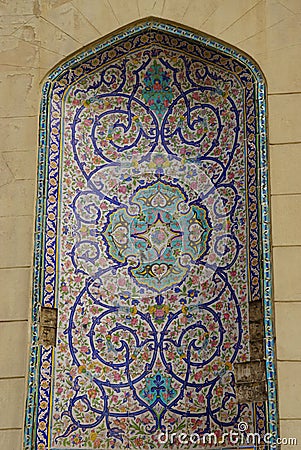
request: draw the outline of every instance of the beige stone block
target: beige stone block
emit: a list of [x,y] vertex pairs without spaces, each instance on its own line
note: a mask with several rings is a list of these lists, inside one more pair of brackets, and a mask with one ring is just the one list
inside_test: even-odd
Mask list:
[[268,28],[293,15],[288,9],[275,0],[262,0],[251,9],[248,11],[218,36],[227,42],[230,42],[236,44],[247,39]]
[[63,57],[77,50],[82,46],[80,42],[67,34],[66,29],[62,30],[46,20],[42,17],[38,18],[36,17],[29,21],[26,25],[21,27],[14,35],[19,38],[29,42],[35,43],[46,49],[56,53]]
[[301,23],[300,16],[296,15],[291,15],[286,19],[281,21],[273,26],[269,27],[249,38],[238,42],[237,45],[246,52],[252,55],[256,56],[260,54],[266,54],[271,51],[279,49],[287,48],[293,45],[301,44]]
[[38,46],[32,44],[21,40],[19,38],[11,37],[1,37],[0,40],[0,60],[2,65],[15,66],[20,67],[39,68],[39,50]]
[[75,40],[79,42],[83,45],[87,44],[99,38],[100,34],[96,29],[86,18],[80,11],[71,4],[71,2],[64,3],[55,7],[51,7],[47,1],[46,6],[42,11],[42,17],[49,22],[51,22],[55,26],[65,32]]
[[35,193],[36,189],[36,183],[32,180],[19,180],[1,187],[0,190],[0,217],[17,216],[29,215],[34,214]]
[[218,7],[220,3],[220,0],[212,0],[209,2],[206,0],[191,0],[185,13],[183,17],[183,23],[194,28],[202,30],[201,24],[205,22],[212,14]]
[[25,381],[23,377],[18,379],[0,379],[0,428],[23,428],[24,406],[24,395]]
[[146,0],[137,0],[137,3],[140,17],[155,16],[162,16],[162,12],[164,5],[164,0],[157,0],[152,1]]
[[301,245],[301,228],[300,224],[301,220],[301,195],[279,195],[277,196],[272,196],[271,208],[272,214],[272,242],[274,246]]
[[1,303],[0,312],[0,321],[11,320],[28,320],[31,288],[31,276],[32,270],[27,268],[17,268],[15,269],[0,269],[0,286],[1,296],[0,305]]
[[0,154],[0,188],[11,182],[13,178],[13,175],[9,167],[2,154]]
[[277,247],[273,249],[273,268],[274,290],[274,295],[275,301],[291,300],[296,301],[301,301],[301,278],[300,274],[301,260],[301,247]]
[[287,95],[272,95],[268,97],[269,107],[269,132],[270,142],[274,144],[280,143],[301,142],[301,129],[300,125],[299,114],[301,103],[301,94],[289,94]]
[[22,447],[22,442],[23,434],[21,429],[19,430],[0,430],[0,448],[4,450],[20,450]]
[[276,145],[270,146],[270,169],[271,191],[272,194],[292,194],[301,193],[301,179],[300,175],[301,159],[301,144],[287,144],[283,145]]
[[33,16],[30,20],[26,21],[23,25],[14,32],[14,37],[16,37],[27,42],[29,42],[35,44],[39,46],[40,44],[40,36],[39,38],[40,30],[40,20],[37,16]]
[[301,13],[301,4],[300,0],[280,0],[281,4],[282,4],[287,8],[293,12],[296,13]]
[[162,12],[162,16],[168,19],[180,22],[182,20],[185,13],[188,8],[190,1],[191,0],[167,0],[164,2],[164,6]]
[[301,349],[300,328],[299,326],[301,318],[301,303],[277,302],[275,305],[276,335],[277,357],[279,360],[292,361],[301,360]]
[[[297,420],[280,420],[280,436],[283,440],[283,444],[282,448],[286,450],[298,450],[301,444],[301,419]],[[293,441],[287,441],[291,443],[285,443],[284,439],[292,439],[296,439],[297,444],[294,444]]]
[[0,15],[27,15],[38,14],[39,12],[39,4],[37,0],[2,0],[0,4]]
[[[120,24],[111,6],[107,0],[100,1],[98,0],[89,0],[89,3],[85,0],[73,0],[74,6],[78,8],[92,25],[99,31],[100,35],[104,36],[109,33],[118,28]],[[135,2],[127,2],[130,4]]]
[[41,13],[43,12],[45,8],[55,8],[65,3],[70,3],[73,1],[71,0],[40,0],[40,5]]
[[36,115],[39,110],[39,96],[40,92],[39,83],[39,76],[38,69],[33,69],[29,68],[25,69],[8,66],[1,66],[0,71],[0,96],[2,100],[0,103],[0,117],[16,117],[32,115]]
[[246,0],[238,2],[235,0],[224,0],[219,3],[218,8],[204,21],[200,28],[201,30],[213,35],[218,36],[241,17],[257,4],[261,0]]
[[20,322],[2,322],[0,328],[0,340],[1,344],[0,349],[0,378],[17,377],[25,376],[25,368],[27,359],[28,341],[28,321],[22,321]]
[[31,266],[33,257],[33,236],[34,232],[33,223],[33,216],[21,216],[17,217],[0,217],[0,246],[1,250],[0,255],[0,268],[21,267],[27,267]]
[[43,82],[43,80],[51,69],[55,67],[63,59],[62,56],[55,52],[42,48],[40,48],[40,81]]
[[137,2],[132,1],[130,2],[126,0],[107,0],[115,15],[120,25],[125,25],[123,24],[129,23],[135,20],[139,19],[139,14]]
[[279,407],[279,411],[280,419],[290,419],[288,418],[296,419],[300,418],[300,403],[301,381],[301,362],[278,362],[277,366],[278,376],[278,385]]
[[0,117],[0,147],[1,151],[6,152],[12,152],[22,150],[30,150],[33,152],[37,153],[38,143],[38,115],[30,117]]
[[301,44],[273,51],[263,54],[257,55],[255,59],[265,74],[268,84],[268,93],[280,93],[301,92],[301,73],[299,65],[295,63],[299,59],[301,52]]
[[16,180],[35,180],[37,171],[37,155],[33,152],[28,152],[30,151],[25,152],[20,151],[20,152],[3,152],[3,158],[12,174]]
[[60,54],[61,55],[68,55],[76,50],[80,49],[81,45],[79,41],[75,39],[70,36],[64,31],[55,26],[44,19],[40,17],[40,32],[39,37],[41,42],[41,46],[44,48]]
[[3,36],[10,36],[14,33],[21,27],[34,17],[35,16],[27,15],[1,15],[0,18],[0,35]]

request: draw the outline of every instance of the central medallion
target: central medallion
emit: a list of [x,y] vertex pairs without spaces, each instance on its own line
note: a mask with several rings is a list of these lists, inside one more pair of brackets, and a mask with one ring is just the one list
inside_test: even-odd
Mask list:
[[[106,224],[103,231],[103,235],[107,248],[108,255],[122,265],[129,264],[129,273],[137,283],[157,292],[161,292],[172,286],[180,284],[184,279],[189,269],[187,261],[196,262],[206,251],[211,229],[205,208],[197,204],[187,205],[185,192],[177,185],[165,182],[160,180],[138,189],[130,199],[130,204],[139,206],[139,212],[134,216],[129,214],[127,208],[123,207],[116,209],[108,215]],[[182,264],[185,258],[187,263]]]

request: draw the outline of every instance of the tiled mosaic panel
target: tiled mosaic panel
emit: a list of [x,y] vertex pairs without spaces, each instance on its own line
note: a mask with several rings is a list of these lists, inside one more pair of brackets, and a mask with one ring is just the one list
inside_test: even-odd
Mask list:
[[[168,427],[171,433],[214,432],[218,436],[233,429],[240,422],[247,422],[250,431],[258,428],[251,404],[238,404],[235,397],[234,363],[249,360],[248,302],[259,298],[259,275],[256,176],[254,85],[251,75],[233,60],[186,41],[150,31],[147,35],[129,38],[118,46],[86,61],[55,83],[50,107],[51,137],[50,141],[46,257],[44,306],[57,306],[59,311],[58,338],[53,368],[48,362],[52,352],[42,350],[40,396],[46,403],[39,408],[39,418],[46,423],[38,431],[39,449],[118,448],[158,448],[157,436]],[[52,400],[49,410],[46,401],[49,397],[52,377]]]

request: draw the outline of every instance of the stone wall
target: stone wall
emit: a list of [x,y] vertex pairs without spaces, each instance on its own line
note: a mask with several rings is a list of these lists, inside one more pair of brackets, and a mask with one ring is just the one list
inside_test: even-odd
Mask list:
[[299,119],[299,109],[301,98],[301,0],[38,0],[0,0],[0,89],[1,93],[0,112],[0,274],[1,296],[0,319],[0,449],[21,450],[22,442],[30,318],[31,285],[38,123],[41,84],[46,74],[53,66],[76,50],[125,24],[150,15],[176,21],[217,37],[243,50],[256,60],[265,74],[268,81],[270,162],[272,205],[274,289],[279,388],[279,405],[281,424],[281,435],[298,437],[301,446],[301,342],[298,323],[301,312],[301,175],[301,129]]

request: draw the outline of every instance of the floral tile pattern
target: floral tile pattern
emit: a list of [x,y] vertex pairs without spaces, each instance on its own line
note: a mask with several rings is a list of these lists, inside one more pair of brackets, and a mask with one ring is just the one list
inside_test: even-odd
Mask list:
[[49,139],[44,260],[45,267],[43,305],[58,308],[59,313],[57,345],[54,352],[41,347],[38,422],[35,444],[37,449],[159,448],[158,435],[165,430],[220,434],[235,427],[242,421],[248,423],[250,432],[259,429],[252,404],[238,404],[235,392],[234,363],[248,361],[250,357],[248,303],[261,297],[260,246],[258,225],[259,203],[257,184],[257,165],[256,138],[258,127],[255,77],[248,68],[234,58],[196,42],[158,30],[140,31],[138,27],[118,43],[80,61],[74,60],[72,69],[56,75],[48,102]]

